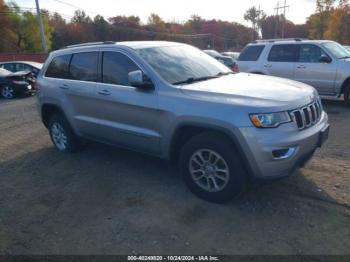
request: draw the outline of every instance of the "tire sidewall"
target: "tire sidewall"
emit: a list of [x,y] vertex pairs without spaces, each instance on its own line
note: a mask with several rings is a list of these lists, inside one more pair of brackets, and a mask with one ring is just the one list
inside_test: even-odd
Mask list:
[[[6,86],[1,86],[0,90],[1,96],[2,97],[5,99],[14,99],[15,97],[15,91],[11,86],[5,85]],[[12,89],[13,91],[13,96],[11,97],[7,97],[3,95],[3,89],[6,89],[4,88],[8,87]]]
[[[246,173],[242,165],[242,162],[233,145],[229,140],[213,134],[203,134],[191,139],[183,148],[181,152],[179,164],[183,178],[191,191],[202,199],[216,203],[224,203],[240,195],[244,190],[246,186]],[[198,186],[193,180],[189,168],[189,162],[193,153],[201,149],[209,149],[214,151],[224,158],[229,168],[229,180],[224,189],[218,192],[208,192]]]
[[[51,140],[57,150],[64,153],[71,153],[76,151],[78,146],[77,144],[77,140],[68,122],[62,115],[58,114],[56,114],[50,118],[48,125],[49,132]],[[63,150],[57,147],[53,138],[52,132],[52,128],[55,123],[59,124],[62,128],[67,138],[67,144],[65,149]]]

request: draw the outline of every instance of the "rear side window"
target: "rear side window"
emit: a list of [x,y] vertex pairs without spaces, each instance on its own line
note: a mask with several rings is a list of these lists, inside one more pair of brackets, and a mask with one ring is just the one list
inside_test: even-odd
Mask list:
[[297,45],[274,45],[271,49],[271,50],[268,57],[268,61],[275,62],[295,62],[297,58]]
[[68,79],[69,73],[69,64],[71,56],[72,55],[62,55],[64,56],[60,56],[53,58],[53,59],[49,65],[47,70],[45,74],[46,77],[57,78],[64,79]]
[[261,54],[265,47],[264,45],[255,45],[253,46],[248,46],[244,49],[240,55],[238,60],[241,61],[257,61],[259,58]]
[[136,64],[129,58],[123,54],[118,52],[103,52],[102,73],[102,82],[105,83],[119,85],[128,86],[130,85],[128,79],[128,73],[136,70],[140,70]]
[[87,81],[96,82],[98,77],[97,69],[98,67],[98,53],[96,52],[86,52],[82,53],[78,53],[74,54],[73,55],[70,65],[70,79],[83,81]]

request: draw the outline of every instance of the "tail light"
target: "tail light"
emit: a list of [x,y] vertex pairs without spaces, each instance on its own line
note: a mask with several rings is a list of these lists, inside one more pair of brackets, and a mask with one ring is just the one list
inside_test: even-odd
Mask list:
[[239,72],[239,68],[237,63],[234,63],[232,70],[233,72],[237,72],[238,73]]

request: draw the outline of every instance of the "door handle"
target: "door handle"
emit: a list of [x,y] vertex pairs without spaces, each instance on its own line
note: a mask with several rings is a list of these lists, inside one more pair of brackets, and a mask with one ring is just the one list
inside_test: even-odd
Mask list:
[[108,96],[106,95],[111,95],[111,92],[108,90],[102,90],[97,92],[99,93],[97,94]]
[[65,90],[69,89],[69,86],[65,84],[64,84],[60,86],[59,87],[59,88]]
[[298,64],[297,69],[306,69],[306,66],[304,65],[299,65]]
[[267,68],[271,68],[272,66],[272,64],[265,64],[264,67]]

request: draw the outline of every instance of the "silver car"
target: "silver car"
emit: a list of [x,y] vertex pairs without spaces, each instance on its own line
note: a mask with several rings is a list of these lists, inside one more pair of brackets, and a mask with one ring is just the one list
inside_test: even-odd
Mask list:
[[185,181],[191,190],[201,198],[214,202],[224,202],[242,193],[249,182],[279,179],[291,175],[297,168],[301,167],[326,140],[329,132],[328,116],[323,110],[321,102],[315,88],[301,83],[279,78],[241,73],[235,74],[222,64],[196,48],[184,44],[169,42],[125,42],[115,43],[92,43],[68,47],[51,53],[37,79],[39,111],[44,124],[48,129],[54,145],[59,151],[67,153],[77,151],[88,139],[141,152],[172,161],[178,164]]
[[345,103],[350,107],[350,51],[345,48],[341,45],[333,41],[319,40],[288,39],[265,40],[256,41],[248,45],[242,52],[237,62],[239,71],[281,77],[303,82],[316,88],[320,95],[331,96],[341,96],[343,93]]

